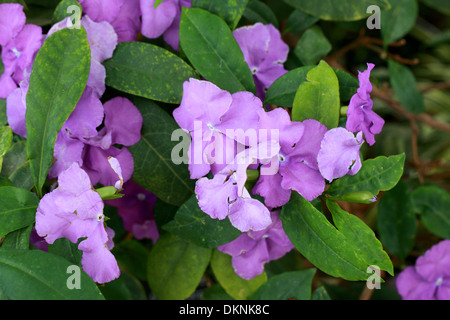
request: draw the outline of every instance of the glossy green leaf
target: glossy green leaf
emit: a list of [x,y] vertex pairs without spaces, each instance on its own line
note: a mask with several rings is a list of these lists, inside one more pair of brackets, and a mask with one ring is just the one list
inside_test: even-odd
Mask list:
[[316,273],[316,269],[312,268],[310,269],[295,271],[285,272],[274,276],[268,279],[268,281],[261,286],[252,298],[252,300],[288,300],[292,299],[297,300],[311,300],[312,282],[313,278]]
[[259,22],[265,24],[271,24],[278,28],[279,23],[277,17],[268,5],[261,1],[257,0],[251,0],[248,4],[244,11],[243,16],[252,23],[257,23]]
[[367,11],[367,8],[372,5],[377,5],[382,10],[389,8],[389,4],[388,1],[382,0],[350,0],[330,1],[324,2],[313,0],[285,0],[283,1],[297,9],[324,20],[341,21],[351,21],[360,20],[370,15]]
[[393,276],[393,265],[387,253],[383,249],[381,242],[376,237],[372,229],[360,219],[354,215],[350,214],[341,208],[335,201],[327,200],[326,203],[328,208],[332,214],[334,223],[338,230],[341,232],[357,251],[358,255],[369,265],[374,265],[387,272]]
[[[291,70],[276,80],[275,80],[268,90],[265,97],[265,103],[291,108],[294,102],[295,96],[299,87],[306,79],[307,73],[315,66],[304,66]],[[341,101],[349,101],[356,92],[359,86],[359,81],[347,72],[333,68],[334,72],[335,72],[339,82],[339,92]]]
[[295,54],[304,65],[315,65],[332,50],[332,45],[324,34],[321,28],[317,24],[304,32],[297,44],[294,50]]
[[7,126],[3,126],[5,127],[0,127],[0,171],[1,173],[4,156],[6,154],[10,147],[12,142],[13,134],[11,128]]
[[396,96],[401,104],[408,110],[415,113],[419,113],[423,112],[425,108],[424,99],[422,93],[418,89],[416,85],[416,81],[413,73],[408,67],[393,60],[389,59],[388,64],[390,77],[390,81],[391,85],[394,90]]
[[234,29],[240,20],[249,0],[193,0],[191,7],[204,9],[211,13],[216,14],[227,22],[231,29]]
[[34,185],[31,173],[29,162],[27,158],[26,141],[22,140],[14,143],[4,157],[2,170],[0,174],[0,177],[6,178],[10,180],[16,187],[25,189],[30,190]]
[[231,256],[214,249],[211,260],[211,267],[215,277],[226,292],[230,296],[237,300],[245,300],[250,299],[267,280],[267,276],[265,272],[257,276],[250,280],[246,280],[238,276],[235,272],[232,266]]
[[406,258],[413,247],[417,228],[416,218],[411,203],[411,198],[408,192],[406,183],[400,180],[398,184],[391,190],[385,193],[379,202],[377,220],[377,227],[381,241],[388,251],[393,255],[402,259]]
[[233,227],[228,219],[221,220],[212,218],[201,210],[198,204],[198,200],[194,194],[189,200],[180,207],[175,216],[174,220],[165,225],[164,224],[164,229],[176,235],[185,240],[193,242],[197,245],[209,248],[215,248],[220,245],[228,243],[237,238],[241,233],[240,231]]
[[382,38],[386,46],[390,43],[400,39],[410,31],[416,22],[418,14],[418,0],[389,0],[391,7],[390,9],[382,12],[380,16],[381,18],[381,32]]
[[112,58],[105,61],[104,65],[106,69],[106,84],[118,90],[134,95],[158,101],[169,103],[180,104],[183,92],[183,83],[191,78],[197,78],[197,74],[189,65],[176,55],[167,50],[152,44],[140,42],[124,42],[117,45]]
[[7,234],[5,237],[1,246],[2,249],[29,249],[30,247],[30,236],[34,226],[35,225],[31,224],[29,226],[16,230]]
[[292,121],[302,121],[308,119],[315,119],[331,129],[337,126],[339,122],[340,108],[339,83],[336,75],[332,68],[324,61],[321,61],[318,66],[313,68],[307,74],[305,82],[301,83],[298,89],[294,99],[292,111]]
[[156,298],[160,300],[182,300],[186,299],[196,290],[209,263],[211,256],[211,249],[203,248],[189,242],[184,241],[169,233],[165,233],[158,240],[149,255],[147,268],[148,283]]
[[5,235],[8,233],[30,225],[34,223],[36,211],[39,201],[37,197],[32,193],[30,191],[14,187],[5,186],[0,188],[0,237]]
[[315,208],[312,204],[296,193],[293,193],[290,201],[282,208],[280,216],[285,231],[290,240],[303,256],[315,266],[324,272],[332,276],[341,278],[352,281],[365,280],[369,277],[367,270],[368,265],[358,254],[357,249],[353,243],[342,233],[333,226],[322,213]]
[[255,92],[255,87],[253,77],[240,48],[233,36],[231,31],[227,24],[219,17],[202,9],[194,8],[191,9],[183,8],[180,24],[180,44],[184,52],[192,64],[206,80],[211,81],[222,89],[233,93],[239,91],[248,91]]
[[58,31],[47,38],[36,57],[31,74],[29,90],[26,97],[27,108],[26,115],[27,139],[27,150],[32,175],[38,196],[42,195],[42,189],[53,161],[53,151],[56,140],[57,134],[76,106],[85,88],[89,74],[90,66],[90,49],[85,30],[81,29],[65,29]]
[[420,213],[420,219],[423,224],[429,231],[438,236],[443,238],[450,239],[450,194],[444,189],[437,186],[431,185],[429,186],[421,186],[414,190],[411,196],[413,204],[413,208],[416,213]]
[[173,118],[156,104],[149,100],[138,98],[133,101],[139,109],[143,117],[143,124],[141,141],[128,148],[134,157],[134,167],[133,180],[146,189],[156,195],[162,200],[170,204],[177,205],[182,205],[193,194],[195,181],[190,180],[188,168],[186,164],[176,164],[172,158],[172,150],[177,146],[178,142],[172,140],[172,135],[176,129],[182,135],[181,139],[190,139],[187,134],[183,133]]
[[332,183],[327,191],[327,193],[333,196],[341,196],[351,192],[360,191],[368,191],[376,195],[381,191],[386,191],[392,189],[399,181],[403,173],[403,168],[405,160],[405,154],[401,154],[388,157],[380,156],[376,158],[363,161],[361,170],[357,174],[352,176],[348,175],[336,180]]
[[102,300],[104,299],[96,284],[92,280],[84,271],[80,270],[80,289],[70,289],[67,285],[69,278],[73,273],[67,270],[72,264],[68,261],[62,258],[40,250],[27,250],[3,249],[0,249],[0,287],[3,292],[9,299],[16,300]]

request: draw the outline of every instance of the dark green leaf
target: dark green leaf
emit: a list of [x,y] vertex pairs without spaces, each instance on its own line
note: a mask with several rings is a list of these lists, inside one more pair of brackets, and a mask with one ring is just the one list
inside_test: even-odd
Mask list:
[[67,272],[72,263],[62,258],[40,250],[28,250],[0,249],[0,287],[6,296],[14,300],[99,300],[104,299],[96,285],[92,280],[84,271],[80,270],[80,289],[69,289],[67,283],[71,274]]
[[5,235],[11,232],[33,224],[35,220],[35,216],[39,200],[34,194],[26,190],[14,187],[5,186],[0,188],[0,237]]
[[212,82],[221,88],[232,93],[239,91],[248,91],[255,92],[255,87],[253,77],[240,48],[233,36],[231,31],[225,22],[221,18],[202,9],[194,8],[191,9],[183,8],[180,25],[180,44],[184,52],[192,64],[200,73],[203,77]]
[[58,239],[52,244],[48,246],[48,252],[61,257],[75,265],[77,265],[81,267],[81,263],[82,253],[78,248],[78,243],[73,243],[69,240],[65,238]]
[[211,13],[215,14],[219,16],[227,22],[231,29],[234,29],[240,20],[249,0],[193,0],[191,7],[204,9]]
[[411,196],[414,208],[414,211],[421,214],[420,219],[426,228],[431,232],[443,238],[450,239],[450,194],[444,189],[437,186],[420,186],[412,192]]
[[396,95],[400,103],[408,110],[415,113],[419,113],[423,112],[425,108],[423,95],[416,86],[416,81],[414,76],[412,72],[408,67],[393,60],[389,59],[388,64],[390,77],[390,81]]
[[252,300],[287,300],[291,299],[300,300],[311,300],[312,282],[313,278],[317,270],[313,268],[311,269],[286,272],[272,277],[258,289],[256,293],[252,298]]
[[366,280],[370,274],[366,273],[368,264],[357,254],[357,250],[351,242],[327,220],[325,216],[315,208],[312,204],[296,193],[293,193],[290,201],[282,208],[280,216],[285,231],[290,240],[303,256],[315,266],[324,272],[335,277],[340,277],[351,281]]
[[294,50],[295,54],[304,65],[314,65],[318,63],[320,59],[324,57],[331,51],[332,47],[331,43],[327,39],[322,30],[317,24],[304,32],[297,44]]
[[176,55],[167,50],[152,44],[140,42],[124,42],[117,45],[112,58],[105,61],[104,65],[106,69],[106,84],[118,90],[134,95],[158,101],[177,104],[181,102],[183,91],[183,83],[191,78],[197,78],[197,75],[189,65]]
[[[3,125],[7,123],[6,106],[6,99],[0,99],[0,125]],[[0,74],[4,73],[3,72],[2,68],[0,68]],[[0,61],[0,65],[1,67],[1,63]]]
[[11,128],[7,126],[3,126],[5,127],[0,127],[0,171],[1,173],[4,156],[6,154],[10,147],[12,142],[13,134]]
[[248,4],[244,11],[243,16],[251,22],[254,23],[273,24],[276,28],[279,25],[277,17],[268,5],[258,0],[251,0]]
[[296,10],[294,10],[287,20],[286,27],[283,33],[292,32],[300,32],[314,24],[319,20],[318,18],[310,15],[302,11]]
[[[172,141],[172,135],[176,129],[181,130],[173,118],[152,101],[138,98],[133,101],[139,109],[143,117],[142,137],[140,141],[129,149],[134,158],[134,169],[133,179],[140,185],[157,196],[164,201],[170,204],[181,206],[193,193],[194,189],[194,181],[190,179],[188,168],[186,164],[175,164],[172,158],[172,151],[177,144],[177,141]],[[181,137],[190,141],[188,135],[185,134]]]
[[[82,8],[80,4],[79,4],[77,0],[62,0],[57,6],[53,14],[52,23],[54,24],[65,19],[67,17],[72,16],[78,12],[69,10],[69,7],[74,6],[78,7],[80,15],[79,16],[75,16],[75,21],[71,21],[74,22],[79,21],[81,18]],[[75,22],[74,25],[76,24]]]
[[418,0],[389,0],[391,8],[381,13],[381,32],[382,38],[386,46],[390,43],[400,39],[408,33],[415,24],[418,14]]
[[428,6],[444,14],[449,15],[450,15],[450,3],[446,1],[436,0],[420,0]]
[[76,106],[85,88],[89,74],[90,66],[90,49],[85,30],[81,29],[63,29],[53,34],[46,40],[36,56],[31,74],[29,90],[26,97],[27,103],[26,119],[27,135],[27,150],[32,175],[38,196],[42,195],[42,189],[53,161],[53,151],[56,140],[57,134]]
[[207,249],[182,240],[169,233],[166,233],[160,237],[150,253],[148,261],[148,283],[156,298],[160,300],[183,300],[188,298],[197,288],[211,258],[211,249]]
[[340,108],[339,83],[336,75],[332,68],[324,61],[321,61],[318,66],[310,70],[307,75],[307,80],[300,85],[295,96],[292,111],[292,121],[302,121],[308,119],[315,119],[331,129],[337,126],[339,122]]
[[377,223],[380,239],[388,251],[395,256],[404,259],[413,248],[417,227],[415,215],[411,205],[411,199],[407,189],[407,184],[400,180],[396,187],[384,194],[379,203],[378,210]]
[[355,176],[345,176],[333,182],[327,192],[328,193],[333,196],[341,196],[351,192],[360,191],[368,191],[376,195],[381,191],[386,191],[392,189],[399,181],[403,173],[403,168],[405,160],[405,154],[399,154],[401,155],[389,156],[391,157],[380,156],[374,159],[363,161],[361,170]]
[[372,5],[377,5],[382,10],[389,8],[389,3],[384,0],[352,0],[330,1],[324,2],[313,0],[283,0],[297,9],[324,20],[347,21],[353,21],[362,19],[368,16],[367,8]]
[[243,300],[250,299],[255,293],[267,280],[267,276],[265,272],[257,276],[250,280],[246,280],[238,276],[235,272],[232,266],[232,257],[217,250],[214,249],[211,260],[211,267],[215,277],[228,295],[237,300]]
[[32,224],[28,226],[14,231],[7,234],[5,237],[1,246],[2,249],[29,249],[30,247],[30,236],[34,225]]
[[198,204],[197,198],[194,194],[189,200],[180,207],[175,216],[174,220],[164,226],[164,229],[176,235],[185,240],[193,242],[197,245],[209,248],[214,248],[232,241],[238,237],[241,233],[240,231],[233,227],[228,219],[220,220],[212,218],[201,210]]

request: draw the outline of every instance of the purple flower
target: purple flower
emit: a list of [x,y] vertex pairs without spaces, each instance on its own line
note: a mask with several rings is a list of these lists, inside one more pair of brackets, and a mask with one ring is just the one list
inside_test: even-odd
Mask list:
[[[234,140],[243,145],[256,144],[256,140],[251,144],[244,135],[236,135],[236,131],[243,132],[249,129],[256,131],[258,120],[257,111],[263,108],[261,101],[250,92],[239,92],[232,94],[219,88],[210,82],[191,79],[183,85],[183,96],[180,106],[174,110],[173,115],[176,121],[183,130],[191,133],[192,139],[189,152],[189,168],[192,179],[200,178],[209,172],[214,161],[213,158],[220,161],[233,159],[236,154],[236,146],[233,141]],[[217,155],[212,156],[214,150]],[[230,139],[226,139],[224,135]]]
[[222,220],[228,217],[233,226],[243,232],[251,230],[258,231],[266,228],[271,222],[269,211],[262,203],[257,200],[252,198],[245,186],[247,178],[247,168],[258,160],[266,163],[271,160],[279,151],[279,145],[277,141],[266,141],[258,145],[251,147],[241,152],[236,156],[235,161],[214,175],[213,179],[202,178],[197,181],[195,191],[198,201],[199,206],[202,210],[213,218]]
[[369,79],[371,70],[374,68],[374,64],[367,63],[368,68],[363,72],[359,72],[358,76],[360,85],[355,95],[351,99],[348,107],[347,116],[346,128],[353,133],[357,133],[361,131],[364,133],[364,137],[369,145],[373,145],[375,142],[374,136],[380,133],[384,125],[384,120],[372,110],[373,102],[370,97],[370,94],[372,90],[372,85]]
[[[278,108],[269,112],[260,112],[260,128],[279,130],[279,138],[281,149],[277,156],[279,161],[279,167],[276,174],[265,174],[262,170],[260,177],[252,190],[253,193],[264,197],[265,204],[272,208],[280,207],[289,201],[292,190],[296,191],[309,201],[313,200],[323,192],[325,187],[325,181],[320,173],[317,162],[317,157],[322,139],[327,130],[326,126],[315,120],[306,120],[303,122],[292,122],[287,112],[284,109]],[[261,170],[266,169],[267,165],[262,165]]]
[[123,187],[123,197],[118,199],[106,201],[107,204],[118,208],[118,213],[123,221],[125,230],[132,233],[138,240],[146,238],[152,239],[155,244],[158,239],[159,233],[154,218],[153,211],[157,198],[156,196],[145,189],[130,179]]
[[450,300],[450,240],[443,240],[429,249],[425,254],[417,259],[415,266],[408,266],[399,274],[396,280],[396,286],[399,293],[404,300]]
[[257,23],[251,26],[244,26],[233,31],[233,34],[243,53],[245,60],[252,72],[256,87],[256,91],[259,98],[264,101],[265,93],[274,81],[287,72],[282,65],[286,60],[289,52],[289,48],[287,44],[283,42],[280,32],[272,24],[264,25],[261,23]]
[[30,24],[25,24],[26,20],[22,5],[6,3],[7,4],[0,4],[0,44],[2,48],[1,56],[4,67],[3,73],[0,77],[0,98],[6,98],[13,90],[17,88],[17,84],[24,79],[24,73],[26,69],[30,67],[35,57],[35,55],[42,45],[42,29],[38,26]]
[[25,138],[27,137],[26,123],[25,119],[26,111],[26,95],[28,91],[29,87],[29,82],[30,74],[25,74],[24,79],[20,82],[19,87],[13,90],[8,96],[6,100],[6,111],[7,115],[8,123],[14,133],[21,136]]
[[340,127],[329,130],[324,136],[318,155],[318,165],[322,176],[330,182],[337,178],[343,177],[348,174],[353,175],[357,173],[361,167],[360,148],[364,142],[361,131],[355,137],[353,133],[341,127]]
[[80,238],[87,238],[81,241],[78,248],[83,251],[82,262],[83,269],[95,282],[102,283],[111,281],[119,276],[120,270],[114,257],[111,253],[111,239],[105,226],[103,210],[104,204],[99,194],[93,190],[89,177],[75,162],[70,168],[60,174],[57,188],[43,197],[39,204],[36,215],[36,230],[38,235],[45,238],[46,242],[52,244],[56,239],[65,238],[76,244]]
[[249,280],[263,273],[264,269],[264,264],[282,257],[294,248],[293,245],[283,230],[282,223],[279,217],[279,211],[271,212],[271,218],[272,222],[266,229],[257,232],[251,231],[241,234],[238,238],[227,244],[219,246],[218,250],[232,256],[232,265],[236,274],[244,279]]
[[155,0],[140,0],[140,7],[142,14],[142,26],[141,31],[144,36],[151,39],[163,36],[163,38],[173,49],[178,51],[179,47],[179,26],[182,7],[191,8],[191,0],[165,0],[154,9]]

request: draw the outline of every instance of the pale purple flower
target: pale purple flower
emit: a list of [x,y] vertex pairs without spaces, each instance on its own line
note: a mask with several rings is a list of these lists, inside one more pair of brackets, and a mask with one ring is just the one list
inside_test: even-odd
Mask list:
[[287,58],[289,51],[289,46],[283,42],[279,30],[270,24],[265,25],[261,23],[257,23],[253,25],[240,27],[232,32],[243,53],[246,62],[252,72],[256,87],[256,91],[259,98],[264,101],[265,93],[274,81],[287,72],[283,65]]
[[100,195],[93,189],[88,175],[82,170],[78,164],[74,163],[70,168],[60,174],[58,178],[58,187],[43,197],[40,202],[37,210],[35,227],[38,235],[45,238],[47,243],[52,244],[56,239],[65,238],[76,244],[80,238],[86,238],[80,242],[78,247],[83,253],[81,262],[83,269],[95,282],[102,283],[109,282],[117,278],[121,273],[114,257],[110,251],[112,242],[105,227],[105,217],[103,213],[104,205]]
[[25,119],[26,111],[26,95],[28,91],[29,87],[29,79],[30,75],[29,73],[25,75],[23,80],[19,83],[19,87],[15,89],[10,93],[6,99],[6,112],[9,125],[14,133],[21,136],[25,138],[27,137],[26,123]]
[[210,180],[206,177],[199,179],[196,183],[195,191],[198,201],[199,207],[212,218],[222,220],[228,217],[233,226],[243,232],[251,230],[258,231],[267,227],[271,222],[269,211],[260,201],[252,198],[245,186],[247,179],[247,168],[259,160],[264,164],[272,160],[279,150],[279,145],[277,141],[265,141],[258,145],[249,148],[239,153],[233,162],[217,173]]
[[159,234],[153,212],[157,197],[142,187],[132,180],[129,180],[123,187],[123,192],[124,196],[118,199],[110,200],[106,201],[106,204],[118,208],[118,214],[122,219],[125,230],[132,233],[139,240],[146,238],[151,239],[155,244],[159,237]]
[[178,51],[179,47],[179,26],[182,7],[191,8],[191,0],[165,0],[154,9],[155,0],[140,0],[140,7],[142,14],[142,22],[141,33],[146,37],[151,39],[163,36],[163,38],[173,49]]
[[218,250],[232,256],[232,265],[235,273],[244,279],[249,280],[263,273],[265,264],[273,260],[277,260],[293,249],[293,245],[283,230],[282,222],[279,218],[279,211],[275,211],[270,214],[272,222],[266,229],[257,232],[251,231],[243,233],[237,238],[231,242],[224,245],[219,246]]
[[450,240],[443,240],[426,251],[425,254],[418,258],[414,266],[408,266],[397,276],[396,285],[398,292],[403,300],[450,300]]
[[[173,116],[181,128],[191,134],[192,140],[188,153],[189,157],[189,168],[192,179],[197,179],[205,175],[211,170],[211,166],[214,162],[210,155],[215,151],[217,154],[214,159],[228,160],[233,159],[237,148],[233,141],[234,140],[243,145],[257,144],[256,140],[252,143],[246,140],[245,135],[236,135],[236,131],[244,132],[249,129],[256,131],[258,120],[257,111],[263,108],[261,101],[250,92],[239,92],[232,94],[219,88],[211,82],[191,79],[183,84],[183,96],[180,106],[173,111]],[[230,139],[228,142],[224,135]]]
[[352,175],[356,174],[360,170],[361,166],[360,149],[364,142],[362,132],[359,132],[355,137],[353,133],[341,127],[331,129],[325,134],[321,144],[320,150],[317,157],[319,169],[323,177],[330,182],[347,174]]
[[374,68],[374,64],[367,63],[368,68],[363,72],[359,72],[358,78],[360,85],[355,95],[353,95],[348,106],[346,128],[353,133],[357,133],[361,131],[364,133],[364,137],[369,145],[373,145],[375,142],[375,135],[380,133],[384,125],[384,120],[372,110],[373,102],[370,96],[372,89],[372,85],[369,78],[371,70]]
[[23,12],[23,5],[6,3],[0,5],[0,44],[2,48],[1,53],[1,57],[4,68],[3,74],[0,77],[0,98],[6,98],[17,86],[24,78],[24,72],[32,63],[38,50],[39,50],[42,44],[42,29],[38,26],[30,24],[26,24],[26,18]]

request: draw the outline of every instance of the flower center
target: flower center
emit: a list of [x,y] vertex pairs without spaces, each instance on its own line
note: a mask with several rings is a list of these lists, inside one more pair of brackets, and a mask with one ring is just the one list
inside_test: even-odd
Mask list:
[[11,50],[15,55],[18,59],[21,55],[21,52],[16,48],[12,48]]
[[254,75],[258,72],[258,68],[257,67],[253,67],[251,70],[252,74]]
[[146,195],[142,193],[138,193],[137,196],[137,197],[140,201],[144,201],[146,199]]
[[443,282],[443,277],[440,277],[436,280],[435,285],[436,286],[440,286]]

